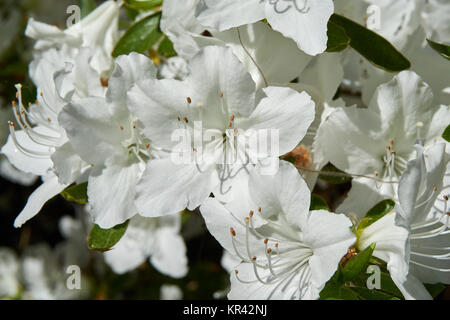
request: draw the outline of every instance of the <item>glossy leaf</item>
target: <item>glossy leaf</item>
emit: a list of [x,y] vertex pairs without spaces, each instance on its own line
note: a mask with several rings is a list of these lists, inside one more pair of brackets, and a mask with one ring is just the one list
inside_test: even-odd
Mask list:
[[377,204],[371,209],[370,209],[366,215],[361,221],[358,226],[358,227],[357,231],[362,230],[372,224],[392,211],[395,207],[395,203],[392,199],[387,199],[382,201]]
[[159,28],[159,25],[161,17],[161,13],[156,13],[151,15],[144,18],[130,27],[118,42],[112,54],[114,58],[115,57],[133,52],[143,53],[151,48],[162,36],[162,34]]
[[129,221],[127,221],[110,229],[101,229],[98,225],[94,225],[89,235],[88,244],[89,249],[103,252],[109,250],[121,239],[125,232],[128,226]]
[[137,10],[147,10],[152,9],[162,4],[162,0],[124,0],[124,4],[128,7]]
[[87,188],[88,184],[87,182],[76,185],[72,186],[71,186],[62,191],[61,194],[66,201],[74,202],[80,204],[87,204],[88,202]]
[[374,65],[389,72],[399,72],[410,68],[411,65],[408,59],[401,54],[391,43],[376,33],[353,21],[341,15],[333,14],[329,20],[339,26],[344,30],[346,35],[350,38],[350,46],[363,56]]
[[447,45],[435,42],[431,40],[427,39],[428,44],[437,52],[442,56],[447,59],[450,60],[450,45]]
[[327,33],[328,37],[327,48],[326,52],[338,52],[342,51],[347,48],[350,43],[351,39],[347,36],[343,28],[338,25],[330,20],[328,23],[328,29]]

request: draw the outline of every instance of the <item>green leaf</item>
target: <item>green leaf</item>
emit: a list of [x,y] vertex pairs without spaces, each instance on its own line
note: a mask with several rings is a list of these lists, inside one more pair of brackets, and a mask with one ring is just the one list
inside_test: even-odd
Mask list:
[[68,201],[73,202],[80,204],[87,204],[88,202],[87,188],[88,184],[87,182],[76,185],[72,186],[71,186],[62,191],[61,194],[64,199]]
[[374,243],[368,247],[357,255],[351,259],[346,263],[345,267],[342,268],[342,274],[344,282],[352,280],[356,277],[363,272],[365,272],[370,262],[370,259],[375,248],[376,244]]
[[316,194],[311,194],[310,211],[315,210],[325,210],[330,211],[328,206],[325,200],[320,196]]
[[163,40],[161,42],[157,50],[159,55],[164,57],[167,58],[177,56],[177,52],[174,49],[174,47],[172,42],[166,35]]
[[326,52],[338,52],[342,51],[347,48],[350,43],[351,39],[347,36],[343,28],[338,25],[330,20],[328,23],[328,29],[327,33],[328,37],[327,48]]
[[393,210],[395,206],[395,202],[391,199],[387,199],[382,201],[377,204],[371,209],[370,209],[366,215],[361,221],[358,226],[357,231],[358,231],[362,230],[375,222],[389,213]]
[[95,0],[80,0],[81,10],[81,18],[84,18],[96,8],[96,5]]
[[323,180],[331,184],[341,184],[346,183],[352,180],[352,177],[344,172],[340,170],[330,163],[329,163],[324,167],[322,168],[321,173],[319,176],[319,179]]
[[133,52],[143,53],[152,47],[162,36],[162,34],[159,28],[159,25],[161,17],[161,13],[159,12],[146,17],[136,23],[129,28],[118,42],[112,54],[114,58],[115,57]]
[[125,6],[136,10],[149,10],[161,5],[162,4],[162,0],[125,0],[124,2]]
[[450,142],[450,125],[448,126],[447,127],[443,133],[442,136],[447,142]]
[[363,56],[374,65],[389,72],[399,72],[410,68],[411,65],[408,59],[403,56],[391,43],[379,35],[359,24],[340,15],[333,14],[329,20],[344,29],[346,35],[350,38],[350,46]]
[[88,249],[93,250],[104,252],[109,250],[121,239],[125,232],[129,223],[128,219],[127,221],[110,229],[101,229],[98,225],[94,225],[89,235],[88,244]]
[[320,300],[359,300],[358,295],[349,288],[344,286],[331,283],[328,283],[320,293]]
[[427,39],[428,44],[437,52],[442,56],[447,59],[450,60],[450,45],[447,45],[435,42],[429,39]]
[[436,283],[438,284],[424,284],[426,288],[429,292],[432,297],[435,298],[441,294],[446,288],[446,286],[440,283]]

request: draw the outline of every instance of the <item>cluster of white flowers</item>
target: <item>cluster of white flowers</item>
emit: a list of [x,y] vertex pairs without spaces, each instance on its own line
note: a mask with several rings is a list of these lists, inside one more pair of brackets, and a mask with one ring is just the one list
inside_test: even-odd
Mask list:
[[[15,168],[43,181],[14,222],[18,228],[37,214],[48,200],[74,184],[87,183],[88,211],[93,223],[106,230],[130,220],[123,238],[104,257],[117,274],[132,270],[148,259],[159,272],[179,279],[188,273],[186,247],[180,234],[182,210],[200,210],[208,230],[226,250],[227,264],[231,263],[229,299],[316,299],[348,252],[359,252],[376,243],[373,256],[385,261],[393,281],[407,299],[431,298],[423,283],[450,283],[449,176],[448,142],[440,137],[450,122],[450,63],[424,43],[426,35],[440,42],[449,41],[448,22],[450,5],[444,1],[404,0],[334,0],[163,0],[160,28],[171,41],[178,56],[157,64],[145,55],[133,52],[113,58],[112,53],[120,38],[119,21],[122,2],[108,0],[79,22],[64,30],[30,19],[25,34],[36,41],[29,73],[37,89],[37,100],[25,107],[20,84],[16,84],[17,100],[12,103],[15,119],[9,122],[9,137],[1,151]],[[381,70],[350,49],[340,52],[327,52],[327,27],[331,14],[337,13],[364,24],[368,6],[377,4],[382,21],[377,31],[412,61],[411,69],[397,74]],[[354,179],[348,197],[333,211],[311,209],[311,195],[320,172],[327,162]],[[395,208],[372,224],[359,228],[367,212],[382,200],[395,200]],[[294,158],[295,165],[285,160],[287,154]],[[343,98],[334,99],[339,88]],[[13,265],[8,272],[17,272]]]

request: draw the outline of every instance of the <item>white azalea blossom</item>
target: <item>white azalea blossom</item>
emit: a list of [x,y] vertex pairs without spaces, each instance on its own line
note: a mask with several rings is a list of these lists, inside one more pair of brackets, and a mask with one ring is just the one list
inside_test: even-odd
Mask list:
[[[201,210],[209,230],[229,253],[239,258],[242,262],[231,275],[231,289],[228,299],[317,299],[321,290],[337,269],[338,263],[355,241],[355,237],[350,229],[351,223],[347,217],[322,210],[309,212],[310,192],[305,183],[291,164],[283,162],[276,176],[261,176],[255,171],[251,176],[248,184],[252,202],[256,205],[245,219],[238,217],[224,207],[215,199],[210,198],[202,205]],[[253,221],[256,216],[263,221],[261,226],[255,227]]]
[[[259,93],[255,93],[255,84],[248,73],[232,53],[231,49],[218,47],[206,47],[189,63],[190,75],[185,81],[167,80],[145,80],[140,82],[128,92],[131,110],[142,122],[144,135],[152,141],[155,147],[170,152],[170,156],[148,162],[146,171],[137,187],[136,203],[139,213],[144,216],[152,217],[179,212],[185,208],[194,209],[207,199],[210,193],[222,198],[230,198],[233,192],[241,192],[234,185],[244,173],[244,168],[249,165],[248,157],[253,156],[257,160],[275,157],[289,152],[302,139],[314,117],[314,104],[307,93],[299,93],[289,88],[269,87]],[[245,149],[248,139],[254,138],[259,129],[278,131],[279,141],[278,150],[272,151],[270,146],[249,156]],[[180,144],[179,137],[173,137],[173,132],[184,135]],[[180,151],[188,158],[177,159]],[[282,108],[284,113],[276,113]],[[200,136],[201,142],[195,141]],[[278,158],[271,158],[276,162]],[[221,63],[215,64],[218,59]]]
[[88,47],[94,51],[90,64],[97,72],[103,76],[107,76],[111,70],[113,62],[110,54],[119,38],[118,22],[120,3],[114,0],[111,0],[104,3],[79,22],[74,24],[65,30],[61,30],[55,26],[50,25],[30,19],[27,26],[26,35],[31,38],[36,40],[35,49],[39,51],[44,51],[52,47],[60,48],[65,45],[75,48]]
[[[117,59],[115,69],[109,81],[109,86],[105,97],[89,97],[67,104],[59,116],[59,121],[65,129],[73,147],[83,160],[93,166],[88,179],[88,196],[94,222],[104,228],[110,228],[127,220],[138,213],[133,200],[136,192],[135,188],[144,170],[146,161],[153,158],[152,149],[148,140],[141,133],[138,127],[138,119],[129,112],[126,94],[128,89],[139,80],[156,78],[156,69],[151,61],[147,57],[137,54],[131,54]],[[93,148],[98,151],[92,153]]]
[[[367,109],[352,107],[337,108],[326,117],[317,138],[320,143],[322,157],[332,162],[337,168],[351,174],[357,175],[353,181],[354,185],[363,184],[368,184],[376,188],[379,193],[389,198],[396,197],[396,184],[406,168],[407,162],[415,156],[414,145],[417,139],[423,139],[426,145],[433,144],[439,138],[445,127],[450,121],[450,112],[447,107],[441,106],[437,108],[432,105],[433,95],[429,86],[425,83],[413,72],[403,71],[389,82],[380,86],[372,99],[371,103]],[[352,189],[351,193],[361,199],[357,189]]]

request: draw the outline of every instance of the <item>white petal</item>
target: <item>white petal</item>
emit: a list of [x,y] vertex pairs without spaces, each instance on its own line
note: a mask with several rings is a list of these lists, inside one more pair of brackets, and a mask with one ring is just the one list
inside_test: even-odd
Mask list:
[[256,170],[251,173],[249,184],[250,194],[254,203],[263,210],[260,211],[265,217],[269,217],[280,214],[280,212],[284,213],[288,221],[293,224],[298,225],[300,216],[305,215],[309,212],[310,202],[310,192],[305,182],[299,174],[297,169],[291,164],[285,161],[281,161],[279,170],[276,175],[272,176],[268,175],[260,175]]
[[238,124],[245,129],[261,130],[278,131],[279,135],[278,154],[270,154],[273,156],[277,156],[285,154],[289,152],[296,147],[298,143],[302,140],[306,133],[315,116],[314,109],[315,105],[310,96],[306,92],[299,93],[291,88],[279,87],[270,87],[263,89],[267,97],[263,98],[249,118]]
[[211,172],[200,173],[195,165],[179,165],[175,164],[168,159],[163,160],[155,160],[149,162],[140,182],[136,188],[137,191],[136,204],[139,214],[146,217],[155,217],[162,216],[179,212],[186,208],[193,210],[206,200],[210,194],[212,190],[210,183],[211,176]]
[[[222,102],[226,105],[229,112],[237,115],[247,116],[253,111],[255,104],[255,84],[248,72],[234,54],[231,48],[211,46],[202,49],[193,59],[189,65],[191,73],[188,79],[191,92],[190,96],[193,100],[193,103],[200,102],[204,105],[204,117],[208,117],[209,113],[216,113],[220,110]],[[222,92],[223,98],[219,97]]]
[[303,238],[303,242],[308,244],[313,249],[313,256],[309,259],[309,263],[312,274],[311,280],[313,287],[317,289],[317,294],[321,291],[326,283],[336,271],[339,263],[342,258],[347,252],[348,248],[354,244],[356,239],[350,228],[353,224],[345,215],[332,213],[324,210],[310,211],[309,218],[302,224]]
[[8,158],[10,163],[23,172],[31,173],[35,175],[43,175],[47,173],[49,169],[51,169],[53,164],[50,158],[50,149],[48,146],[44,146],[34,143],[23,130],[17,130],[15,133],[18,143],[24,147],[38,153],[49,153],[48,157],[36,157],[30,156],[24,153],[17,148],[10,135],[7,142],[0,151]]
[[[280,4],[277,0],[274,5],[266,1],[265,8],[265,14],[268,21],[275,30],[280,31],[283,35],[296,41],[299,48],[309,55],[316,55],[325,51],[327,46],[327,27],[328,21],[334,10],[333,0],[323,0],[321,1],[304,1],[308,8],[308,12],[300,12],[296,8],[289,4]],[[277,12],[276,9],[283,10],[289,7],[284,13]],[[297,0],[295,4],[297,7]]]
[[[221,32],[213,32],[214,37],[223,41],[228,46],[232,47],[234,53],[245,66],[252,76],[257,88],[265,87],[265,80],[270,85],[281,84],[285,84],[296,78],[311,60],[311,57],[300,51],[292,40],[284,38],[280,33],[273,30],[266,24],[262,22],[258,22],[253,24],[243,26],[237,29]],[[266,47],[269,42],[271,45],[270,50]]]
[[101,228],[108,229],[124,222],[131,217],[138,213],[133,201],[136,193],[135,186],[141,175],[141,170],[138,162],[124,166],[112,163],[103,168],[94,168],[89,178],[88,187],[88,195],[89,203],[92,207],[91,214],[95,223],[99,225]]
[[78,178],[81,173],[82,168],[85,164],[78,155],[73,148],[69,142],[60,147],[56,148],[55,152],[50,156],[54,164],[55,173],[59,178],[60,182],[64,184],[70,183],[74,181]]
[[29,197],[26,205],[19,215],[17,217],[14,222],[15,228],[20,227],[26,222],[35,216],[42,208],[46,202],[58,194],[66,188],[70,184],[60,184],[57,176],[51,174],[47,180],[32,193]]
[[203,25],[208,26],[221,31],[234,27],[256,22],[265,18],[264,11],[264,5],[258,0],[239,1],[233,0],[200,0],[197,7],[196,14],[197,18]]
[[394,277],[400,281],[405,281],[408,271],[407,242],[409,234],[408,230],[397,225],[395,221],[396,217],[396,213],[389,213],[366,228],[364,230],[358,240],[357,247],[362,251],[375,242],[376,246],[373,255],[387,262],[388,269],[392,277]]
[[182,278],[188,273],[188,263],[186,255],[186,247],[182,237],[172,230],[168,228],[163,228],[158,230],[157,229],[156,240],[156,246],[155,250],[151,256],[150,261],[157,270],[166,275],[176,278]]

